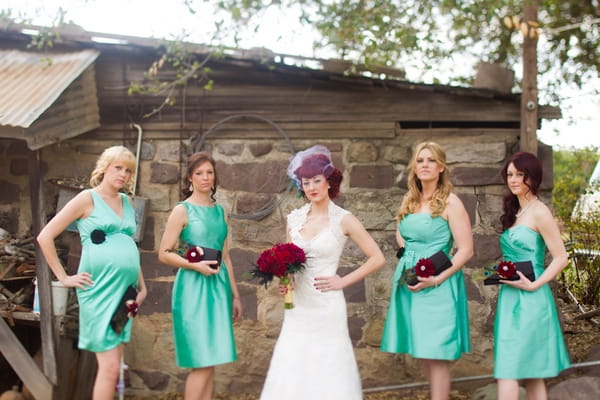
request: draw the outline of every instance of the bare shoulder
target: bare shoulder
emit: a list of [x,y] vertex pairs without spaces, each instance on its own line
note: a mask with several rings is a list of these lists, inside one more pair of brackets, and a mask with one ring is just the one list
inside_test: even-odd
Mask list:
[[554,218],[553,215],[550,209],[544,202],[540,200],[541,201],[536,201],[532,206],[532,210],[531,210],[533,215],[536,220],[552,220],[553,222]]
[[351,213],[347,213],[342,217],[341,222],[341,226],[343,231],[346,236],[357,230],[363,230],[364,226],[363,225],[358,218]]

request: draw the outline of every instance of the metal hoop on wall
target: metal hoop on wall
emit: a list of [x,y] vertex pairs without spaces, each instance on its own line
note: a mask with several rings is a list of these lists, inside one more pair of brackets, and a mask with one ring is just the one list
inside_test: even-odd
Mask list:
[[[264,122],[271,126],[285,141],[289,149],[292,156],[295,155],[296,151],[291,141],[285,131],[279,126],[272,121],[259,115],[253,114],[237,114],[225,118],[215,123],[207,130],[199,136],[194,137],[190,139],[192,146],[193,152],[197,152],[201,150],[207,137],[218,129],[223,124],[231,121],[245,118],[254,119]],[[277,200],[272,202],[261,209],[247,214],[228,213],[228,216],[232,218],[250,220],[259,220],[272,213],[284,200],[286,196],[294,186],[294,185],[291,179],[283,194],[282,192]]]

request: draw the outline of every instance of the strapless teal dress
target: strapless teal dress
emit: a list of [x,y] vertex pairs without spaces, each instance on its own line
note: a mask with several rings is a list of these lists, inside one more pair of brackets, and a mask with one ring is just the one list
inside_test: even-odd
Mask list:
[[399,223],[399,230],[405,242],[405,253],[398,262],[394,276],[391,299],[385,323],[381,346],[382,351],[394,353],[406,353],[416,358],[428,359],[451,360],[458,359],[462,353],[470,352],[469,325],[467,299],[463,273],[459,270],[437,287],[428,288],[415,293],[408,290],[406,285],[398,286],[398,281],[404,271],[413,267],[419,259],[428,257],[441,250],[448,254],[452,247],[453,241],[448,222],[441,217],[432,217],[427,213],[408,214]]
[[132,237],[136,229],[134,209],[125,194],[120,193],[123,207],[123,218],[119,217],[95,190],[88,190],[92,197],[94,207],[92,213],[87,217],[76,221],[82,245],[82,250],[78,272],[89,272],[95,284],[90,289],[76,289],[79,306],[79,348],[94,352],[103,352],[130,341],[132,320],[128,321],[121,333],[117,334],[110,326],[110,320],[128,286],[138,287],[140,268],[140,258],[137,246]]
[[[560,371],[570,366],[570,361],[562,333],[552,293],[549,285],[546,284],[534,292],[523,291],[507,285],[500,285],[494,329],[494,377],[500,379],[512,379],[545,378],[557,376]],[[539,277],[543,272],[546,247],[542,237],[539,233],[523,225],[518,225],[503,232],[499,239],[504,259],[512,261],[531,261],[534,267],[535,276]]]
[[[236,351],[234,338],[232,314],[232,293],[227,266],[222,262],[220,272],[214,275],[206,276],[198,272],[181,268],[177,272],[172,295],[172,312],[176,361],[177,365],[184,368],[200,368],[236,361]],[[228,228],[224,218],[224,209],[218,204],[210,207],[193,205],[187,202],[182,202],[187,211],[187,224],[180,234],[180,242],[222,250],[227,236]]]

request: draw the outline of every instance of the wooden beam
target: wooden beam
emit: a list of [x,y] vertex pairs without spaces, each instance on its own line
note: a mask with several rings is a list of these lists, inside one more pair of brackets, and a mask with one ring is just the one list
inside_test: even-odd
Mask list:
[[42,372],[10,328],[3,318],[0,318],[0,350],[15,372],[24,383],[34,396],[36,400],[52,400],[53,394],[53,385]]
[[[36,262],[37,284],[39,293],[40,307],[40,327],[43,361],[43,369],[45,374],[53,385],[57,385],[56,343],[57,331],[54,325],[51,291],[51,281],[50,270],[36,240],[34,240],[36,252]],[[41,177],[41,151],[38,150],[31,153],[29,160],[29,176],[31,203],[32,219],[32,223],[34,238],[39,233],[46,221],[43,192]],[[28,386],[32,383],[24,381]]]
[[537,50],[538,32],[537,28],[538,18],[538,12],[540,0],[526,0],[523,7],[524,17],[521,26],[521,32],[524,38],[523,45],[523,77],[521,101],[521,126],[520,149],[537,155],[538,103],[537,74]]

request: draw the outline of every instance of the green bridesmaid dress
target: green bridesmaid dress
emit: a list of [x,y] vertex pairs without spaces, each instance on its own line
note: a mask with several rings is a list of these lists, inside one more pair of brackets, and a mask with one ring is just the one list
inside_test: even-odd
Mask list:
[[381,346],[382,351],[394,353],[406,353],[415,358],[447,360],[454,360],[460,358],[461,354],[470,351],[469,327],[467,298],[463,274],[460,269],[437,287],[427,288],[415,293],[409,291],[405,284],[398,286],[398,281],[405,270],[413,267],[420,258],[426,258],[441,250],[448,254],[452,247],[453,241],[448,222],[440,216],[434,217],[427,213],[407,214],[399,223],[399,230],[404,240],[405,250],[397,265],[393,280],[392,294],[385,323]]
[[[227,267],[223,262],[218,274],[207,276],[192,270],[180,268],[177,273],[172,294],[172,311],[175,349],[177,365],[184,368],[200,368],[236,361],[236,352],[232,322],[232,293]],[[179,203],[185,206],[187,214],[187,224],[180,234],[180,242],[222,250],[227,236],[228,228],[225,221],[223,208],[217,204],[213,206],[198,206],[185,202]]]
[[140,258],[138,249],[132,237],[136,229],[134,209],[125,194],[120,193],[124,212],[122,218],[108,205],[94,189],[88,191],[92,197],[94,207],[92,213],[87,217],[76,221],[82,245],[82,250],[78,272],[90,272],[94,285],[88,289],[76,289],[79,306],[79,348],[94,352],[103,352],[116,347],[122,343],[128,343],[130,339],[132,322],[128,321],[121,333],[117,334],[110,326],[110,320],[128,286],[138,287],[140,268]]
[[[501,285],[498,297],[494,331],[494,377],[498,379],[512,379],[545,378],[557,376],[560,371],[569,367],[570,363],[551,290],[547,283],[533,292],[524,291],[507,285]],[[518,225],[504,231],[500,237],[500,243],[504,259],[515,262],[522,261],[531,261],[534,267],[535,276],[539,277],[543,272],[546,247],[542,237],[539,233],[524,225]]]

